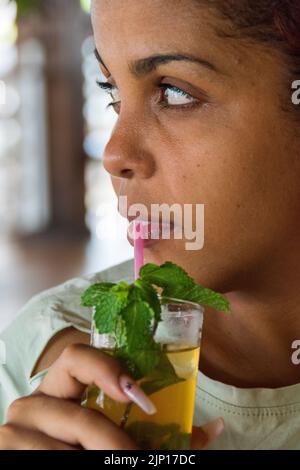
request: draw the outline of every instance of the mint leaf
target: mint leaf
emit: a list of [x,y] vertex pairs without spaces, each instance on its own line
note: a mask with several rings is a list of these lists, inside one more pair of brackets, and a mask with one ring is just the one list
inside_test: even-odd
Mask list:
[[169,261],[168,261],[160,266],[150,263],[145,264],[140,270],[140,276],[142,280],[156,285],[163,288],[161,296],[170,297],[189,301],[208,306],[227,313],[230,312],[228,300],[220,294],[210,289],[203,287],[195,282],[186,272],[184,269]]
[[134,360],[138,368],[144,376],[149,376],[154,369],[158,366],[162,354],[161,349],[161,345],[154,342],[148,345],[148,349],[137,351],[134,354]]
[[96,283],[87,288],[81,297],[81,305],[88,307],[91,307],[95,305],[101,297],[103,293],[104,291],[104,293],[110,290],[115,284],[113,283],[108,282],[105,282],[101,283]]
[[154,436],[157,438],[161,438],[172,434],[180,430],[180,426],[176,423],[172,423],[165,425],[161,425],[153,422],[143,421],[136,421],[126,426],[126,431],[135,439],[133,440],[140,439],[141,435],[147,439],[151,440]]
[[138,445],[142,450],[151,450],[157,447],[162,450],[169,450],[190,449],[190,442],[191,434],[180,432],[180,425],[176,423],[172,423],[164,425],[145,421],[137,421],[126,426],[125,430]]
[[154,311],[145,301],[137,300],[129,303],[121,312],[122,317],[125,321],[127,333],[127,349],[130,351],[134,351],[145,348],[153,342],[152,331],[154,316]]
[[[200,304],[201,305],[205,305],[213,308],[219,311],[222,311],[226,313],[230,313],[230,308],[228,300],[220,294],[208,288],[203,287],[195,284],[190,290],[178,291],[179,298]],[[167,290],[165,295],[169,295]]]
[[166,354],[162,352],[159,362],[156,367],[152,372],[148,374],[146,381],[142,382],[140,386],[144,391],[145,393],[149,395],[158,391],[168,386],[184,381],[185,379],[178,377],[174,368],[171,362]]
[[191,446],[191,439],[192,435],[189,433],[175,432],[162,443],[159,449],[162,450],[189,450]]
[[122,281],[118,284],[113,284],[107,283],[97,284],[89,288],[83,296],[83,301],[90,306],[91,301],[95,309],[93,318],[97,329],[100,334],[112,333],[116,330],[117,326],[121,326],[120,322],[116,324],[117,319],[122,309],[126,306],[130,287],[127,283]]
[[115,295],[110,292],[106,292],[104,296],[103,294],[95,306],[95,310],[93,318],[97,329],[98,333],[103,334],[112,333],[114,329],[116,320],[118,315],[122,308],[122,306],[119,300]]
[[163,264],[159,266],[152,263],[148,263],[141,267],[139,275],[141,279],[161,287],[167,288],[171,291],[175,289],[181,285],[182,289],[192,287],[194,283],[193,279],[180,267],[173,263],[168,261]]
[[156,349],[148,350],[129,351],[125,348],[120,349],[116,353],[116,357],[122,360],[128,371],[132,373],[135,380],[138,380],[146,376],[152,372],[158,365],[162,354],[160,350],[159,345],[156,345]]
[[142,378],[143,377],[143,373],[138,367],[136,364],[135,359],[127,350],[125,345],[125,347],[124,347],[114,350],[114,356],[115,358],[120,360],[122,364],[128,371],[134,380],[138,380]]
[[115,321],[114,326],[114,330],[115,346],[117,349],[125,347],[127,343],[127,338],[125,321],[119,316],[118,316]]
[[132,293],[136,299],[143,300],[149,304],[153,310],[155,315],[155,321],[158,322],[161,320],[161,307],[159,298],[156,290],[149,282],[142,279],[137,279],[134,283]]
[[127,305],[128,301],[128,297],[131,287],[128,283],[124,281],[120,281],[119,283],[115,285],[111,288],[110,292],[114,294],[118,299],[122,308],[123,308]]
[[160,360],[161,354],[161,345],[156,343],[153,338],[154,312],[147,302],[140,300],[131,301],[122,311],[121,315],[126,328],[126,345],[116,352],[116,356],[122,360],[131,373],[133,373],[135,379],[140,378],[147,375],[156,367]]

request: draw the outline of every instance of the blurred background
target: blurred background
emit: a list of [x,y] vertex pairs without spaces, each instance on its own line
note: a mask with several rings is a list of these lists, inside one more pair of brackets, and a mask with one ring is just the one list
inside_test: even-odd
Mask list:
[[[116,116],[111,108],[105,109],[110,99],[95,84],[100,75],[99,68],[94,55],[94,45],[89,14],[90,0],[0,0],[0,331],[8,324],[21,307],[32,295],[78,275],[99,271],[133,256],[133,250],[125,237],[127,222],[117,214],[117,198],[113,191],[109,176],[103,167],[101,160],[104,148],[115,123]],[[105,216],[100,209],[105,204],[112,204],[124,233],[123,237],[108,240],[98,236],[100,224]]]

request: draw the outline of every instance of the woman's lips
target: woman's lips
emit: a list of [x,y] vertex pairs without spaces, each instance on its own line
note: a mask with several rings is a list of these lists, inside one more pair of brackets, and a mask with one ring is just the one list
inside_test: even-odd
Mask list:
[[138,234],[144,241],[144,246],[147,247],[156,243],[157,243],[163,239],[170,239],[173,230],[173,226],[172,222],[170,223],[154,222],[138,220],[134,220],[129,224],[127,232],[127,238],[130,244],[134,247],[134,223],[139,223],[140,227],[138,230]]

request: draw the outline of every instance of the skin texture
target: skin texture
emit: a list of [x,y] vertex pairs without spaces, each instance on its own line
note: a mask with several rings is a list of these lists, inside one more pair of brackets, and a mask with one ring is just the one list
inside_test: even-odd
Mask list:
[[[107,69],[100,67],[107,80],[118,87],[118,102],[115,106],[118,118],[104,154],[104,166],[111,176],[117,194],[119,189],[116,177],[127,178],[126,191],[128,205],[139,202],[150,208],[150,203],[205,203],[205,245],[201,251],[185,251],[184,240],[163,240],[145,250],[146,262],[161,263],[169,259],[185,268],[198,282],[227,294],[233,313],[229,316],[207,310],[200,368],[211,377],[238,386],[282,386],[297,382],[299,373],[290,360],[292,343],[298,323],[300,252],[298,244],[299,236],[300,184],[299,123],[282,110],[282,100],[291,84],[287,80],[286,64],[280,52],[262,45],[236,39],[219,37],[215,31],[226,26],[213,11],[195,7],[193,1],[187,9],[185,1],[96,0],[93,4],[93,24],[97,49]],[[130,73],[128,62],[155,54],[168,52],[189,53],[212,62],[221,73],[216,73],[189,63],[173,62],[161,66],[149,75],[138,79]],[[161,108],[159,103],[170,101],[158,85],[163,83],[170,83],[189,93],[200,102],[200,107],[184,110]]]

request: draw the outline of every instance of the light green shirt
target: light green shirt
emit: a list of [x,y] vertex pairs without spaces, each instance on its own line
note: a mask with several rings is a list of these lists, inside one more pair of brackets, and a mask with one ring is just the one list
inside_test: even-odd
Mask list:
[[[80,306],[80,295],[92,283],[99,281],[117,282],[122,279],[132,283],[133,277],[133,259],[98,273],[73,279],[33,297],[23,308],[11,324],[0,336],[0,342],[2,354],[2,362],[7,362],[0,366],[0,423],[4,423],[8,405],[17,398],[30,394],[40,383],[47,371],[43,371],[31,377],[35,364],[49,341],[56,333],[67,327],[72,326],[83,332],[90,333],[90,310]],[[221,416],[225,419],[225,431],[208,449],[300,449],[300,384],[277,389],[241,389],[212,380],[199,372],[197,381],[194,423],[197,426]],[[5,345],[6,357],[2,353]]]

